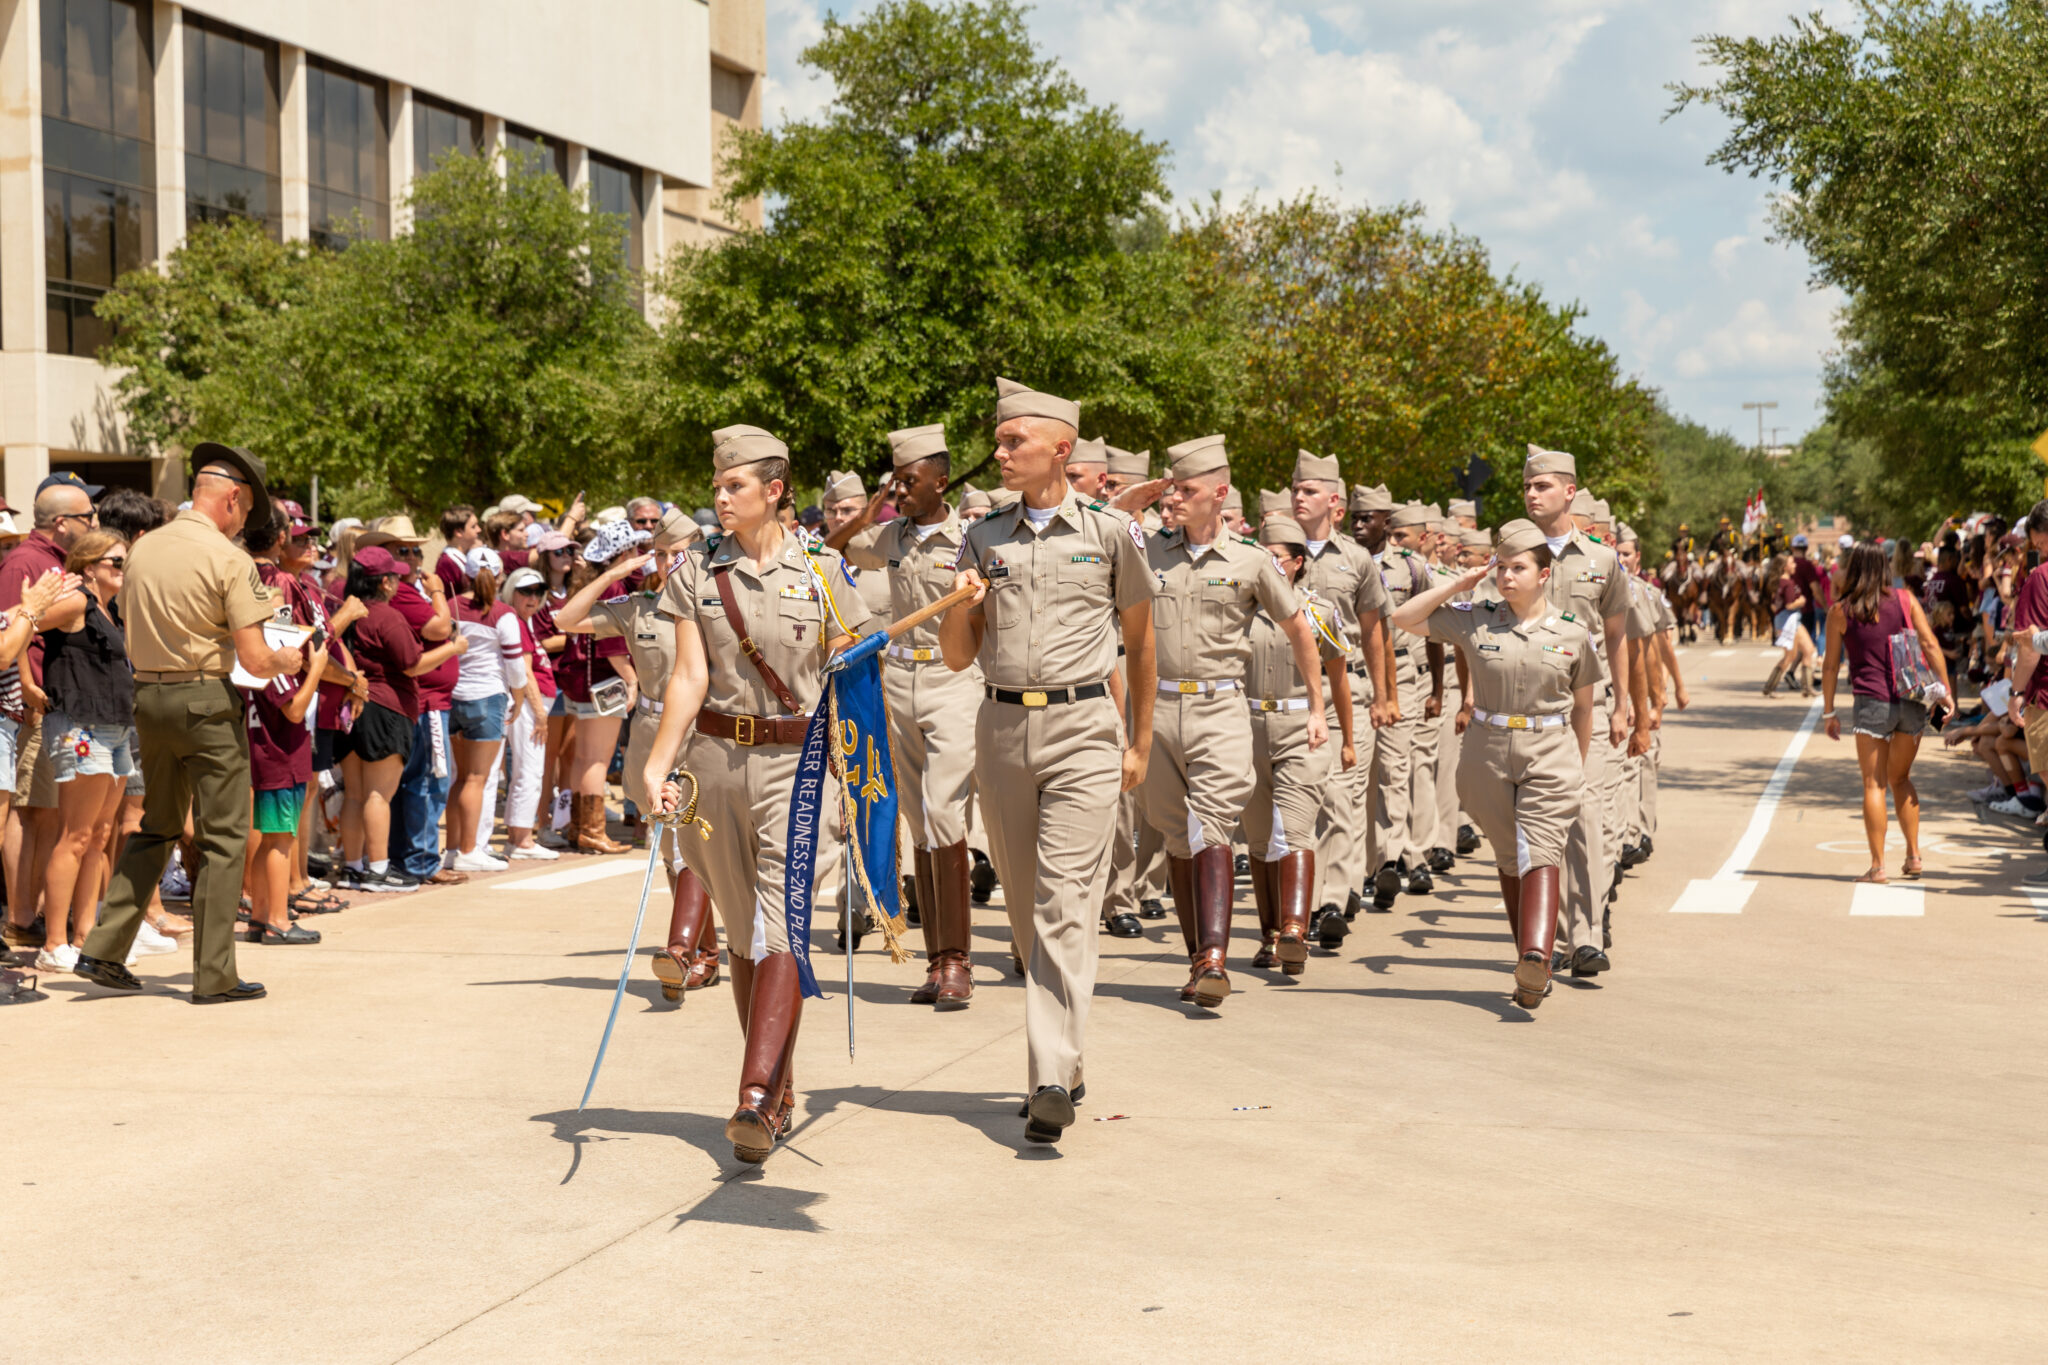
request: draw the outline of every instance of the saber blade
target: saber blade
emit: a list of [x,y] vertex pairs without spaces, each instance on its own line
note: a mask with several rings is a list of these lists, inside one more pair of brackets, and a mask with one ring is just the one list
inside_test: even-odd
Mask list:
[[663,826],[655,823],[651,830],[649,858],[631,938],[627,944],[618,983],[589,1078],[578,1106],[579,1114],[586,1107],[604,1060],[609,1042],[630,977],[634,956],[642,930],[653,877],[660,858]]
[[842,878],[847,930],[845,941],[847,973],[847,1001],[849,1060],[853,1060],[855,1053],[853,975],[854,930],[853,859],[857,829],[848,829]]

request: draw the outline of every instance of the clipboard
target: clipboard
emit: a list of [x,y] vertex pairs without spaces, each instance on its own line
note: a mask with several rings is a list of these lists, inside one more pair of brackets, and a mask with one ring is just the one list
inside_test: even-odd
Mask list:
[[[313,633],[314,627],[266,622],[263,627],[264,641],[273,648],[303,648]],[[276,679],[260,679],[247,672],[237,658],[229,679],[238,687],[259,691],[272,685]]]

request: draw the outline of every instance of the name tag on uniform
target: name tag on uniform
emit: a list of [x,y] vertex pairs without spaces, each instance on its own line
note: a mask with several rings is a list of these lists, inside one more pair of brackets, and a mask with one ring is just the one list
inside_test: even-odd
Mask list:
[[1077,563],[1099,564],[1103,562],[1102,556],[1094,555],[1076,554],[1070,557],[1070,562]]
[[887,561],[887,567],[892,570],[899,568],[901,563],[900,559],[891,559]]
[[1501,646],[1494,644],[1479,644],[1478,649],[1483,652],[1500,652]]
[[1009,577],[1009,567],[999,555],[991,558],[985,574],[990,580]]
[[808,582],[784,585],[778,591],[778,596],[785,599],[791,599],[813,601],[817,600],[816,592]]
[[722,599],[718,597],[711,597],[709,598],[699,598],[700,606],[711,607],[722,607]]
[[644,642],[658,642],[659,638],[658,634],[650,632],[637,632],[635,638]]

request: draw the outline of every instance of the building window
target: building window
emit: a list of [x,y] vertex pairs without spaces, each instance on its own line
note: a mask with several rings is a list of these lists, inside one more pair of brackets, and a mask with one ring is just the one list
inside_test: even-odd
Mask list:
[[508,123],[503,131],[506,150],[539,160],[545,166],[545,158],[551,156],[554,170],[565,186],[570,183],[567,147],[564,142],[548,140],[533,130]]
[[450,152],[473,153],[480,148],[482,140],[482,119],[477,113],[415,93],[412,106],[414,174],[423,174],[432,169],[441,156]]
[[311,241],[335,249],[364,234],[381,240],[389,237],[387,86],[314,58],[307,63],[308,175]]
[[747,104],[752,88],[753,76],[749,73],[713,64],[711,71],[711,106],[714,112],[734,120],[744,119]]
[[96,302],[122,273],[154,260],[156,238],[150,10],[132,0],[40,0],[44,160],[47,347],[52,353],[91,357],[110,336],[94,313]]
[[592,209],[623,216],[626,228],[625,263],[629,269],[638,270],[642,259],[643,213],[639,171],[628,164],[593,153],[589,157],[589,195]]
[[187,221],[213,221],[240,216],[266,224],[273,239],[281,239],[278,56],[276,45],[204,19],[187,10],[184,25]]

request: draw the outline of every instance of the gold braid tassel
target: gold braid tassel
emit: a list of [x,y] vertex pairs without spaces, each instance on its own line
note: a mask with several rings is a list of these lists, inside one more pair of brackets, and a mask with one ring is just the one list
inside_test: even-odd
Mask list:
[[[859,828],[852,791],[852,775],[858,767],[849,763],[839,747],[839,726],[836,690],[828,685],[828,723],[834,757],[838,760],[839,780],[837,784],[842,812],[843,826],[850,856],[849,861],[858,885],[867,897],[869,905],[880,908],[881,902],[870,883],[859,839]],[[895,916],[877,915],[892,964],[912,961],[913,955],[902,939],[909,927],[900,905]],[[858,902],[848,913],[858,913]]]

